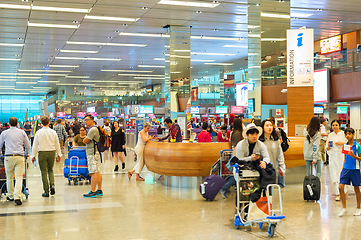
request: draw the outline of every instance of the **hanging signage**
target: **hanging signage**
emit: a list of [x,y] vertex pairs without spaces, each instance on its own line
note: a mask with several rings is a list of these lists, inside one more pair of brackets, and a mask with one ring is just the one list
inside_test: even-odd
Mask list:
[[108,117],[114,117],[113,112],[108,112]]
[[142,114],[152,114],[153,112],[153,106],[139,106],[139,113]]
[[199,114],[200,108],[199,106],[191,106],[191,114]]
[[243,106],[231,106],[231,113],[236,114],[243,114]]
[[227,114],[228,112],[228,106],[216,106],[215,111],[216,114]]
[[57,112],[57,117],[60,118],[65,118],[66,114],[65,112]]
[[313,86],[314,72],[314,66],[313,62],[314,52],[314,38],[313,29],[298,29],[294,30],[287,30],[287,87],[298,87]]
[[341,51],[341,43],[342,45],[341,39],[341,35],[340,35],[326,39],[321,40],[320,43],[321,54],[325,54],[334,52]]
[[86,112],[77,112],[77,117],[85,117],[86,116]]
[[241,83],[236,85],[236,105],[239,106],[247,107],[248,105],[248,83]]
[[88,107],[87,110],[88,113],[94,113],[96,111],[95,107]]

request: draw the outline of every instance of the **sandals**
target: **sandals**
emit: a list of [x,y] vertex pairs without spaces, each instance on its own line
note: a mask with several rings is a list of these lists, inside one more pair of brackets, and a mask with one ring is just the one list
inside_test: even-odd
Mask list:
[[132,175],[131,171],[128,171],[128,175],[129,181],[131,179]]
[[145,181],[144,178],[140,177],[135,179],[137,180],[135,181]]

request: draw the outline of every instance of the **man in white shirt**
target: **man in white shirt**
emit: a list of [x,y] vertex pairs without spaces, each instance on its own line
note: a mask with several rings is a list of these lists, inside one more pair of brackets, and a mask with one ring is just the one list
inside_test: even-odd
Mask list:
[[327,123],[327,122],[323,117],[320,121],[321,124],[320,129],[321,135],[321,139],[319,147],[321,152],[321,157],[324,164],[326,164],[325,151],[325,146],[327,139],[328,135],[325,126]]
[[57,134],[54,130],[49,128],[50,119],[46,116],[41,117],[41,121],[43,128],[36,132],[33,145],[31,157],[34,163],[38,154],[38,161],[41,172],[44,192],[42,195],[44,197],[49,197],[49,180],[50,182],[50,194],[53,195],[55,194],[55,185],[53,168],[54,164],[55,157],[57,153],[56,161],[60,162],[62,154],[61,151]]

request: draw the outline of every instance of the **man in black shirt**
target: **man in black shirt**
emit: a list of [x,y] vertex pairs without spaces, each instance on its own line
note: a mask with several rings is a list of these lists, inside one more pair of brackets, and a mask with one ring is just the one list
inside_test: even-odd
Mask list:
[[78,121],[75,121],[75,123],[73,127],[72,126],[72,130],[74,134],[74,136],[78,135],[80,132],[80,127]]
[[26,121],[26,123],[24,127],[24,130],[29,140],[30,140],[31,136],[32,128],[29,122],[30,121]]

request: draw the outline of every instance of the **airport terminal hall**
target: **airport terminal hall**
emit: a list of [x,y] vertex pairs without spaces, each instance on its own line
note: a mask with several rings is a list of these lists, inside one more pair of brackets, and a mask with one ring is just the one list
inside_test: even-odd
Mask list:
[[235,240],[246,239],[347,240],[360,238],[361,213],[361,83],[356,82],[361,78],[361,0],[302,0],[0,0],[0,240],[28,239],[35,240],[77,239],[142,240]]

